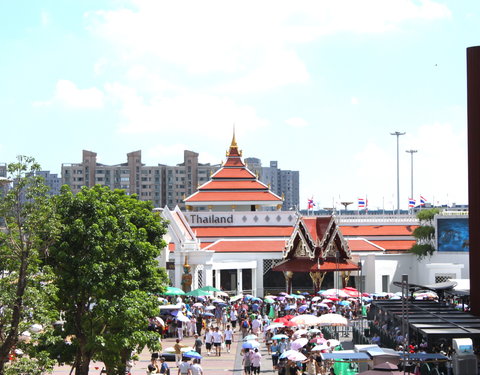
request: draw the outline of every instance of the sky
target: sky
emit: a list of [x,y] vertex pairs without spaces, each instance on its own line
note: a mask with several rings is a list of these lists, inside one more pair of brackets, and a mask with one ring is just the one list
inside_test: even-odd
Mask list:
[[100,164],[126,163],[126,153],[140,149],[145,165],[183,163],[183,149],[199,152],[200,163],[221,163],[232,138],[233,126],[244,157],[259,157],[265,167],[274,159],[281,169],[300,171],[300,208],[306,208],[309,197],[320,207],[341,207],[340,201],[355,202],[349,208],[356,208],[358,198],[367,198],[370,209],[397,208],[397,138],[390,133],[405,132],[399,139],[400,207],[406,209],[411,193],[411,154],[406,150],[418,150],[413,156],[413,196],[418,203],[420,194],[433,204],[468,204],[467,157],[466,48],[480,44],[480,1],[391,0],[231,1],[93,0],[20,0],[0,2],[1,83],[0,88],[0,163],[14,162],[17,155],[34,156],[44,170],[60,173],[62,163],[80,163],[83,149],[97,152]]

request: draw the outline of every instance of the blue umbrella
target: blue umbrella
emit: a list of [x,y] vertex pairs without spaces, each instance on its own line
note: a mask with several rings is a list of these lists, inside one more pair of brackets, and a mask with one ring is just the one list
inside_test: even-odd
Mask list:
[[337,303],[340,305],[345,305],[343,306],[350,305],[350,302],[346,301],[341,301]]
[[183,353],[182,352],[183,357],[198,359],[201,359],[202,357],[198,352],[191,350]]
[[242,348],[246,349],[250,349],[257,348],[261,345],[256,341],[247,341],[242,344]]
[[276,334],[278,335],[274,335],[272,338],[272,340],[279,340],[283,338],[288,339],[289,337],[287,335],[283,334]]
[[207,312],[202,315],[208,317],[213,317],[214,315],[214,314]]

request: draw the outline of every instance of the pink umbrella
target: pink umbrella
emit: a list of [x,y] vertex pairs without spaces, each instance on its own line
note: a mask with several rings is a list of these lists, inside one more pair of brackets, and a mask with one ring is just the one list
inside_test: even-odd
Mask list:
[[301,338],[297,339],[291,343],[291,349],[294,350],[298,350],[303,347],[308,343],[308,339],[306,338]]

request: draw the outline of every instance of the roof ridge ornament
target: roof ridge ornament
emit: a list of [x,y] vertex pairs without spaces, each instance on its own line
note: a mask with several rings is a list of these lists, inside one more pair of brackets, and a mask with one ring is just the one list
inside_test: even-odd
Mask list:
[[242,151],[240,150],[238,150],[238,146],[236,141],[235,130],[235,126],[234,124],[233,130],[233,134],[231,144],[228,151],[227,150],[226,155],[227,157],[236,156],[242,156]]

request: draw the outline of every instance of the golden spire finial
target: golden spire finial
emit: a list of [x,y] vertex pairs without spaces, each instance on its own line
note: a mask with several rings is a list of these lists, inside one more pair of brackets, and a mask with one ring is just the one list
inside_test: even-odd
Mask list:
[[230,147],[236,148],[238,147],[236,142],[235,133],[235,123],[233,126],[233,135],[231,145]]

